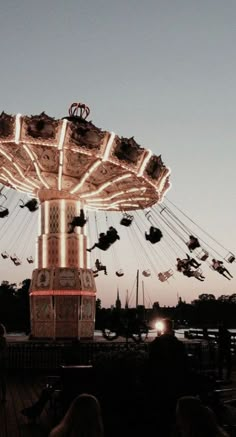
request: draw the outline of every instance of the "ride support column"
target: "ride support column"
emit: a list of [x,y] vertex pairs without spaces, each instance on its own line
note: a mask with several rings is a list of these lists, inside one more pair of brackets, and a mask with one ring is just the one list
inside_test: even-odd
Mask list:
[[86,225],[82,227],[76,227],[72,233],[70,224],[75,216],[79,216],[81,205],[79,200],[56,198],[54,193],[54,199],[41,199],[40,234],[38,238],[37,253],[38,265],[33,273],[30,292],[31,310],[31,337],[46,338],[92,338],[94,334],[96,288],[92,270],[87,268],[87,237],[85,231]]

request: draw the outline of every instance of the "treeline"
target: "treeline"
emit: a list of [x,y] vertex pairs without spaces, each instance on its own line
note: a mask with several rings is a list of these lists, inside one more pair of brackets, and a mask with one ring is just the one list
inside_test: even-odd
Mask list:
[[3,323],[6,328],[7,332],[17,331],[20,332],[30,332],[30,320],[29,299],[29,295],[30,279],[25,279],[18,287],[16,283],[11,284],[7,281],[2,281],[0,288],[0,323]]
[[[149,309],[145,309],[141,306],[138,307],[137,311],[139,318],[146,320],[150,327],[155,327],[156,320],[160,318],[171,318],[175,323],[176,328],[188,326],[195,327],[217,327],[220,322],[226,322],[229,327],[236,328],[236,293],[231,295],[223,295],[216,299],[216,297],[212,294],[204,293],[190,303],[187,303],[180,298],[177,305],[173,307],[161,307],[158,302],[154,302],[153,307]],[[96,315],[96,328],[101,329],[107,322],[114,312],[119,312],[126,317],[128,311],[133,311],[133,309],[124,309],[114,308],[112,309],[102,308],[101,302],[98,298],[97,302]]]
[[[169,317],[175,321],[176,327],[180,326],[203,327],[217,327],[218,324],[223,321],[227,322],[229,328],[236,328],[236,293],[229,295],[223,295],[217,298],[212,294],[204,293],[190,303],[187,303],[180,298],[177,305],[173,307],[162,307],[155,301],[152,308],[146,309],[141,305],[136,309],[133,308],[127,309],[113,307],[111,308],[103,308],[100,298],[96,300],[96,329],[102,329],[115,314],[126,317],[128,313],[133,318],[135,312],[139,318],[148,322],[149,326],[154,327],[156,319]],[[30,312],[29,297],[30,279],[24,279],[20,285],[6,281],[2,281],[0,288],[0,323],[4,324],[8,332],[14,331],[30,333]]]

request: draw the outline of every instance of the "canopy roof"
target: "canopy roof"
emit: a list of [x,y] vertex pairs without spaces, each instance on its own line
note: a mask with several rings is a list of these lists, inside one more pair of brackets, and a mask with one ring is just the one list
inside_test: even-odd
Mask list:
[[10,115],[3,112],[0,116],[0,182],[6,186],[22,192],[26,192],[42,200],[53,198],[72,198],[80,200],[89,208],[105,210],[117,210],[126,211],[147,208],[162,200],[163,196],[170,186],[169,177],[170,170],[164,165],[160,156],[153,155],[151,151],[139,146],[133,138],[128,139],[100,129],[91,122],[77,116],[57,120],[48,116],[44,113],[32,116]]

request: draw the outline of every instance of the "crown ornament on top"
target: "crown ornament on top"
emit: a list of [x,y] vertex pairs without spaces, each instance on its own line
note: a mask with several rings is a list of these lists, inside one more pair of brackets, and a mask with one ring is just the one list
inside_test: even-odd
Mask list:
[[69,109],[69,116],[72,117],[77,117],[86,120],[90,113],[90,110],[88,106],[82,103],[72,103]]

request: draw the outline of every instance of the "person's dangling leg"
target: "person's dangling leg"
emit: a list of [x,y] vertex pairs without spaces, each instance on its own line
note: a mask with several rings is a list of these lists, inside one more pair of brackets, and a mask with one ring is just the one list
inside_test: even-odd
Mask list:
[[225,268],[224,269],[224,270],[232,279],[233,277],[229,271]]
[[39,398],[31,407],[25,408],[21,411],[22,414],[30,419],[35,419],[35,418],[40,416],[43,410],[47,403],[51,398],[52,392],[53,394],[54,388],[52,387],[47,387],[42,390],[42,391],[39,397]]
[[226,279],[230,280],[230,278],[228,278],[228,276],[224,274],[224,271],[220,272],[220,274],[222,274]]
[[90,248],[85,249],[89,252],[91,252],[96,246],[97,248],[97,243],[96,243]]

